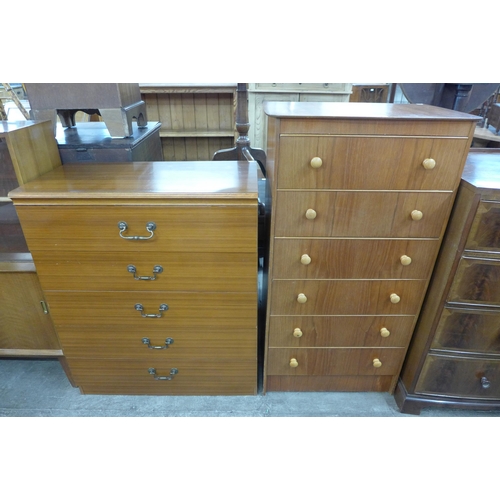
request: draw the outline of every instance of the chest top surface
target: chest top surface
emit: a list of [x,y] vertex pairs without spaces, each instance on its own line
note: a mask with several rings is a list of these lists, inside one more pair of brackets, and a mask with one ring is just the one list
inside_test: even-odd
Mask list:
[[489,150],[481,149],[476,151],[472,150],[469,154],[465,165],[462,177],[467,183],[476,188],[483,189],[487,189],[500,190],[500,149],[491,149]]
[[10,192],[9,197],[18,202],[27,201],[31,199],[48,199],[52,198],[77,199],[99,198],[114,199],[143,198],[156,199],[167,198],[200,199],[231,199],[254,200],[258,199],[257,163],[242,161],[201,161],[199,162],[141,162],[94,164],[65,164]]
[[438,120],[449,119],[454,120],[477,121],[478,117],[469,114],[434,106],[417,104],[368,103],[338,102],[264,102],[264,109],[267,115],[282,118],[313,118],[336,119],[375,119],[426,120]]

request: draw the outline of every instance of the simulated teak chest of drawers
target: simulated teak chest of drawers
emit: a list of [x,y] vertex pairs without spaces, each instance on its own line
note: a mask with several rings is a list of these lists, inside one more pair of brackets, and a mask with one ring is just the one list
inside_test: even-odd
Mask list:
[[136,162],[119,164],[64,165],[9,193],[15,205],[74,383],[83,393],[104,394],[255,394],[257,390],[257,239],[258,217],[257,162]]
[[353,103],[270,103],[264,104],[268,120],[267,165],[270,199],[270,246],[264,382],[266,391],[393,391],[410,341],[447,223],[477,120],[474,116],[432,106]]

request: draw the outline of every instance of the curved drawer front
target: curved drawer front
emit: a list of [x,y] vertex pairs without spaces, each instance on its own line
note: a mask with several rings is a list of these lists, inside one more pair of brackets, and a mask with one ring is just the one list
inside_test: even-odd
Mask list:
[[496,313],[475,309],[477,310],[444,309],[441,315],[441,317],[430,349],[443,349],[454,350],[462,352],[474,352],[493,353],[500,354],[500,309]]
[[[316,375],[320,376],[331,375],[392,375],[397,374],[404,357],[405,348],[356,348],[352,349],[346,348],[271,348],[268,352],[268,375]],[[294,364],[292,360],[296,360],[297,366],[290,366]]]
[[483,202],[480,203],[467,240],[466,249],[471,250],[487,251],[500,254],[500,203],[496,202]]
[[163,252],[74,252],[70,253],[56,250],[42,254],[37,261],[37,273],[46,290],[155,291],[209,291],[250,292],[257,290],[257,253],[245,253],[241,252],[227,253]]
[[[208,359],[204,358],[160,360],[151,363],[150,359],[120,359],[112,360],[108,359],[68,358],[75,382],[85,394],[116,394],[201,395],[218,395],[222,394],[249,395],[255,394],[257,383],[256,378],[255,359]],[[150,368],[154,369],[157,377],[171,377],[171,371],[174,367],[178,371],[171,380],[156,380],[150,372]]]
[[270,316],[269,347],[275,347],[406,347],[411,336],[415,316]]
[[[299,281],[275,280],[272,285],[271,298],[271,315],[358,315],[417,314],[420,308],[427,282],[423,280],[305,280]],[[391,294],[395,294],[401,299],[396,303],[391,302]],[[306,297],[305,303],[301,295]]]
[[[208,205],[204,207],[180,206],[145,207],[109,206],[104,207],[48,206],[18,206],[17,208],[26,238],[29,242],[30,250],[36,262],[45,253],[54,250],[72,252],[81,251],[106,252],[246,252],[257,245],[257,205],[250,207],[212,206]],[[127,228],[121,235],[127,237],[143,237],[150,238],[143,240],[125,239],[120,236],[119,222],[126,222]],[[149,222],[154,222],[156,226],[152,236],[146,227]]]
[[275,278],[306,279],[428,279],[439,247],[439,240],[395,240],[328,239],[307,239],[275,238],[274,243],[274,249],[273,274]]
[[416,394],[425,394],[477,399],[500,399],[500,360],[496,359],[458,358],[428,354],[415,390]]
[[[344,136],[287,136],[280,138],[280,169],[278,173],[277,189],[330,189],[413,190],[453,190],[459,181],[460,176],[456,165],[461,163],[469,139],[443,139],[384,136],[371,137],[363,136],[356,137]],[[321,166],[311,167],[312,158],[321,158]],[[428,162],[425,169],[423,163],[425,159],[434,160],[434,166]]]
[[[277,196],[275,222],[275,237],[330,237],[343,236],[347,237],[438,238],[443,231],[453,198],[451,193],[407,192],[378,192],[344,191],[333,192],[323,191],[312,192],[278,191]],[[416,215],[416,211],[421,212],[421,218],[413,219]]]
[[500,260],[491,260],[462,257],[459,264],[454,280],[447,299],[451,303],[463,303],[486,306],[489,305],[500,308]]
[[[257,293],[204,293],[162,292],[60,292],[48,291],[45,295],[51,315],[58,330],[64,328],[71,329],[76,332],[81,329],[90,328],[102,332],[117,332],[134,329],[142,333],[146,327],[149,333],[156,332],[162,337],[168,333],[167,329],[174,328],[186,329],[197,328],[241,329],[256,328]],[[143,315],[160,315],[160,317],[145,317]],[[142,306],[142,311],[135,307],[138,303]],[[167,308],[161,308],[161,304],[166,304]]]

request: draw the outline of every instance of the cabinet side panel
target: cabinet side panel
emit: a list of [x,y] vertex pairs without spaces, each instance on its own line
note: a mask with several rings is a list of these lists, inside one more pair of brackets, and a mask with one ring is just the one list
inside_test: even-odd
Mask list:
[[480,198],[466,188],[459,190],[448,226],[428,289],[428,293],[423,306],[415,329],[406,360],[400,377],[409,391],[415,376],[421,367],[423,353],[432,339],[453,275],[465,243],[464,233],[466,236]]

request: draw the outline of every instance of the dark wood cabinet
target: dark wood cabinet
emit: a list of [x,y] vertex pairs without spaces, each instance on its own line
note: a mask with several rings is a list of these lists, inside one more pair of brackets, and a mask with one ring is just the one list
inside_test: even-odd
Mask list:
[[401,412],[418,414],[423,407],[435,405],[459,408],[500,409],[500,151],[490,150],[473,150],[469,153],[448,227],[427,295],[401,375],[395,395]]

